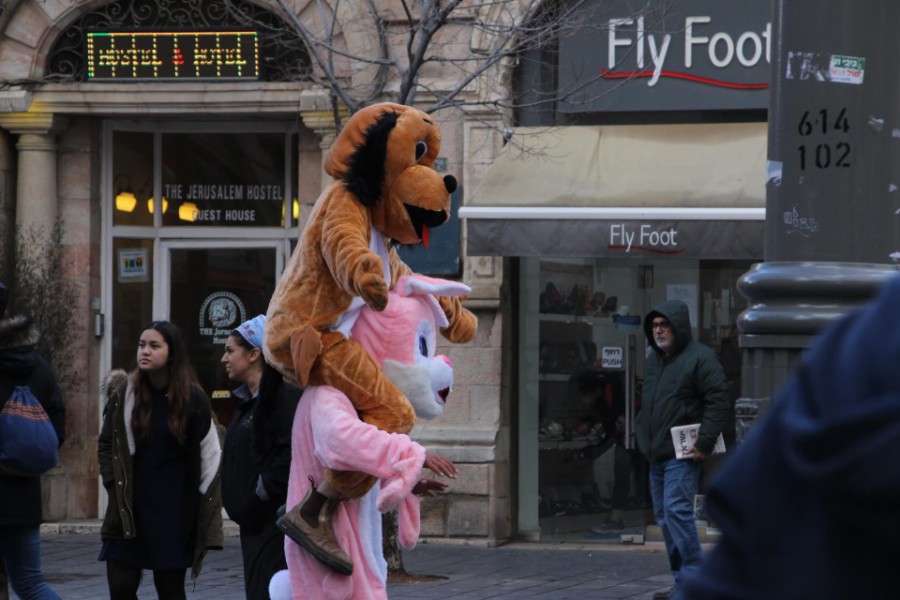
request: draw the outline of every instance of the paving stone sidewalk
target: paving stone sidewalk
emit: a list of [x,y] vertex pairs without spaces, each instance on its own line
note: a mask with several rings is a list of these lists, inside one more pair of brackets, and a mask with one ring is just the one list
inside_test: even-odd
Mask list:
[[[601,546],[582,546],[531,544],[511,544],[495,548],[431,542],[421,544],[415,549],[404,553],[405,567],[410,574],[439,576],[430,582],[393,583],[388,586],[391,599],[490,599],[494,598],[591,599],[630,599],[649,600],[655,591],[667,588],[671,583],[666,556],[661,546],[649,546],[606,549]],[[43,533],[42,537],[43,565],[46,577],[64,600],[108,598],[105,576],[105,564],[97,561],[101,541],[97,533]],[[244,598],[240,550],[238,537],[227,537],[224,550],[209,553],[202,572],[195,585],[189,582],[187,598],[192,599],[236,600]],[[139,592],[139,598],[156,598],[149,572],[145,577]]]

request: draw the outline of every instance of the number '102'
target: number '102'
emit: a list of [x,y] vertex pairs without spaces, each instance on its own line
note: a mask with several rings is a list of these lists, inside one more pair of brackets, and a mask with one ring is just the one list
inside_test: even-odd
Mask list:
[[800,169],[805,170],[809,167],[815,167],[819,169],[827,169],[833,167],[839,167],[843,168],[852,166],[848,158],[851,152],[850,144],[846,142],[839,142],[833,146],[827,143],[820,143],[814,147],[805,145],[798,146],[798,150],[800,161]]

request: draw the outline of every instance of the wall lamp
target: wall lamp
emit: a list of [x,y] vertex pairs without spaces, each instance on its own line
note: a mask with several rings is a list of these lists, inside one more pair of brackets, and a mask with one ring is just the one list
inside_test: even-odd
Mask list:
[[[147,204],[148,212],[152,215],[154,212],[154,200],[152,197],[148,199]],[[162,212],[166,214],[168,207],[169,203],[166,197],[161,198],[162,208]]]
[[[133,212],[137,205],[137,200],[133,191],[130,178],[127,174],[120,174],[115,178],[114,185],[116,187],[115,206],[116,210],[129,213]],[[116,186],[117,181],[124,180],[122,185]]]
[[192,222],[196,220],[197,213],[198,209],[197,205],[192,202],[183,202],[180,206],[178,211],[179,219],[185,221]]

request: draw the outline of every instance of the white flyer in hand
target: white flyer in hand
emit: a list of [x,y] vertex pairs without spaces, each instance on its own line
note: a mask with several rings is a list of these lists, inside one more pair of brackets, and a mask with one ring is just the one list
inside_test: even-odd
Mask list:
[[[676,457],[678,459],[690,458],[687,454],[693,447],[698,435],[700,423],[686,425],[673,427],[671,431]],[[720,454],[726,451],[724,439],[720,432],[714,447],[712,454]]]

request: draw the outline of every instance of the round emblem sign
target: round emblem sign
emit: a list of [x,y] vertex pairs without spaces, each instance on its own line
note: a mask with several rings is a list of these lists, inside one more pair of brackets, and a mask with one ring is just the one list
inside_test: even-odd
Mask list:
[[246,320],[246,311],[242,302],[235,294],[223,291],[211,293],[202,303],[199,313],[199,325],[201,334],[215,337],[214,343],[223,343],[233,329]]

